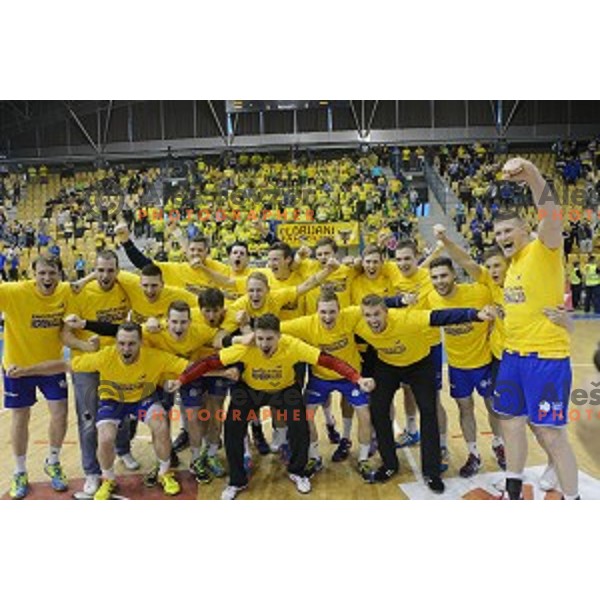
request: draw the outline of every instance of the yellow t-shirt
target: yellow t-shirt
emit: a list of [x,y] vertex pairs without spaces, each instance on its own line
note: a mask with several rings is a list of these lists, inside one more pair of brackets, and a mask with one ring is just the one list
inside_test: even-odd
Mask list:
[[565,284],[562,249],[550,250],[539,240],[534,240],[528,244],[512,258],[505,280],[504,295],[506,349],[522,353],[538,352],[541,358],[563,358],[569,356],[570,346],[568,333],[566,329],[552,323],[542,312],[544,308],[561,306],[564,301],[564,288]]
[[220,351],[219,357],[223,365],[229,366],[241,361],[244,366],[242,380],[251,388],[262,391],[272,392],[280,391],[293,385],[295,381],[294,365],[301,362],[316,365],[320,354],[320,350],[288,335],[282,334],[279,340],[278,347],[273,356],[266,358],[256,346],[248,346],[236,344]]
[[[319,348],[323,352],[328,353],[348,363],[358,371],[360,371],[361,359],[354,337],[354,330],[361,317],[361,311],[359,307],[351,307],[340,311],[336,324],[331,330],[325,328],[316,314],[287,321],[281,324],[281,332],[291,335]],[[313,370],[314,375],[320,378],[328,380],[339,380],[341,376],[333,371],[317,365]]]
[[[444,343],[450,366],[462,369],[475,369],[491,363],[491,353],[488,340],[489,330],[489,323],[468,322],[444,327]],[[435,290],[429,294],[429,302],[432,309],[473,308],[480,309],[491,303],[492,299],[489,289],[478,283],[472,284],[457,284],[455,293],[451,298],[440,296]]]
[[[104,291],[95,280],[85,286],[79,294],[72,295],[71,300],[68,304],[67,314],[75,314],[84,319],[108,323],[119,324],[125,321],[129,315],[130,305],[128,297],[123,289],[119,284],[115,284],[110,291]],[[115,344],[115,338],[111,336],[100,336],[100,348]],[[92,332],[77,329],[74,334],[80,339],[86,340],[93,336]],[[72,355],[76,356],[82,352],[73,348]]]
[[[179,340],[173,338],[166,328],[156,333],[150,333],[144,326],[144,334],[143,343],[149,347],[158,349],[192,361],[198,360],[201,356],[201,351],[204,346],[210,344],[218,330],[210,327],[205,324],[197,322],[192,322],[186,334],[183,339]],[[217,354],[214,348],[212,354]]]
[[498,316],[491,324],[491,331],[489,337],[489,343],[491,351],[494,357],[501,360],[505,344],[505,326],[504,321],[505,317],[504,300],[504,295],[503,288],[494,282],[487,268],[483,267],[477,282],[487,287],[491,294],[493,302],[498,312]]
[[[351,306],[350,290],[352,281],[357,274],[357,270],[346,265],[341,265],[338,269],[329,275],[321,286],[314,289],[307,293],[305,297],[305,311],[308,316],[316,313],[318,300],[323,286],[331,287],[337,295],[341,310]],[[315,274],[321,270],[319,262],[315,260],[309,260],[308,263],[311,274]]]
[[189,362],[172,354],[155,349],[142,346],[138,360],[129,366],[124,364],[115,346],[109,346],[95,353],[83,354],[72,359],[72,367],[75,372],[99,372],[99,381],[98,392],[100,400],[110,400],[128,403],[138,402],[150,396],[155,390],[158,383],[169,378],[177,378],[187,367]]
[[401,284],[399,269],[394,265],[390,263],[384,263],[380,275],[374,279],[370,279],[363,273],[355,277],[352,281],[350,287],[351,305],[360,305],[364,297],[371,294],[376,294],[383,297],[394,295]]
[[180,300],[187,302],[192,310],[197,307],[198,301],[196,295],[184,289],[165,285],[158,299],[154,302],[149,302],[141,287],[139,277],[130,273],[121,271],[118,276],[119,283],[124,289],[129,299],[132,309],[132,313],[131,320],[139,324],[143,324],[148,318],[154,317],[159,319],[166,318],[169,306],[173,301]]
[[[430,270],[423,268],[417,268],[416,272],[411,276],[407,277],[398,269],[400,277],[398,284],[397,292],[402,293],[409,293],[417,295],[417,302],[413,307],[419,309],[427,310],[432,308],[429,303],[428,296],[434,290],[429,271]],[[436,327],[430,327],[427,331],[430,347],[441,343],[441,335],[440,328]]]
[[260,316],[267,313],[271,313],[283,319],[282,315],[284,307],[289,307],[297,300],[297,287],[284,287],[280,289],[271,290],[267,293],[263,307],[257,310],[254,309],[247,295],[243,296],[231,304],[231,306],[227,309],[235,315],[236,311],[244,310],[253,318]]
[[0,285],[0,312],[4,312],[5,324],[4,336],[3,367],[14,365],[25,367],[49,360],[61,360],[63,345],[60,338],[60,332],[67,307],[72,295],[69,284],[59,283],[54,293],[47,297],[39,292],[34,281],[5,283]]
[[[311,275],[310,268],[304,264],[307,261],[302,261],[291,273],[287,279],[283,280],[276,279],[270,269],[262,271],[267,275],[269,282],[269,286],[272,291],[293,287],[294,289],[305,281]],[[295,298],[290,300],[282,306],[278,315],[282,321],[296,318],[302,316],[306,313],[304,296],[298,297],[297,294]],[[261,269],[256,270],[261,272]]]
[[374,333],[363,318],[359,321],[356,327],[356,333],[371,345],[377,352],[378,357],[381,361],[394,366],[408,366],[426,357],[430,351],[429,343],[422,330],[429,327],[431,311],[420,310],[410,308],[406,309],[389,309],[385,331]]
[[[193,269],[189,263],[161,262],[156,262],[163,274],[163,278],[165,285],[182,288],[197,294],[205,288],[214,287],[220,287],[206,273],[199,269]],[[227,276],[229,275],[229,268],[221,263],[212,259],[207,258],[205,262],[206,267]]]

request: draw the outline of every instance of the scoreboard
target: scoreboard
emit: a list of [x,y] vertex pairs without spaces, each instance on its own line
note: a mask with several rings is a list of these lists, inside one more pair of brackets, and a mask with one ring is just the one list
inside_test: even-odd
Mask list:
[[226,111],[229,113],[254,112],[278,111],[291,110],[302,110],[314,108],[323,108],[332,107],[349,106],[349,100],[226,100]]

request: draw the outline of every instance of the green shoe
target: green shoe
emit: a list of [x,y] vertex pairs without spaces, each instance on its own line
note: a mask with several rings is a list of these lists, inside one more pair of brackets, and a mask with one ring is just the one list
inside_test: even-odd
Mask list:
[[20,473],[14,474],[11,483],[10,490],[9,494],[12,499],[23,499],[27,494],[29,490],[28,479],[27,473]]
[[208,468],[205,460],[204,460],[202,456],[194,460],[190,465],[190,471],[194,476],[197,482],[205,484],[209,484],[212,480],[211,472]]
[[151,470],[144,475],[143,482],[144,486],[149,488],[157,486],[158,480],[159,464],[157,463]]
[[44,467],[44,471],[51,479],[51,485],[54,490],[58,492],[63,492],[68,489],[68,485],[66,477],[60,463],[53,464],[49,464],[46,462]]
[[207,457],[206,461],[206,465],[215,477],[219,478],[224,476],[226,472],[224,467],[219,459],[216,455],[211,457]]

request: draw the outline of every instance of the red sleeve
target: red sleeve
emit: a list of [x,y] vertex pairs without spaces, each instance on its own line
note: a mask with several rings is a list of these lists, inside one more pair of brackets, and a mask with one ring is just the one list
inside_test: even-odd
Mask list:
[[324,352],[321,352],[318,359],[318,365],[334,371],[346,379],[356,384],[360,378],[360,373],[347,363],[344,361]]
[[219,369],[224,368],[224,366],[218,356],[214,355],[203,359],[194,363],[187,368],[182,375],[179,376],[179,381],[184,385],[189,383],[197,379],[208,372]]

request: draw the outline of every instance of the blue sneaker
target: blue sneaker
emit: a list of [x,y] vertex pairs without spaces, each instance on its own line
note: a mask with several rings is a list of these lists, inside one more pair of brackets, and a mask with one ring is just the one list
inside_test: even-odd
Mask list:
[[420,434],[418,431],[413,434],[410,433],[405,429],[396,441],[396,448],[402,448],[411,446],[415,445],[420,442]]
[[290,461],[291,456],[291,452],[288,443],[284,443],[280,446],[279,450],[280,458],[284,465],[288,466]]
[[253,463],[252,456],[248,454],[244,454],[244,468],[247,475],[250,476],[251,473],[253,468]]
[[68,489],[68,485],[67,480],[61,465],[58,463],[50,465],[46,462],[44,467],[44,471],[51,479],[51,485],[54,490],[58,492],[63,492]]
[[14,473],[11,483],[10,490],[10,497],[13,499],[23,499],[27,494],[29,490],[28,479],[27,473]]

